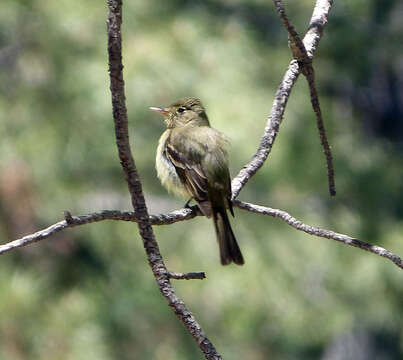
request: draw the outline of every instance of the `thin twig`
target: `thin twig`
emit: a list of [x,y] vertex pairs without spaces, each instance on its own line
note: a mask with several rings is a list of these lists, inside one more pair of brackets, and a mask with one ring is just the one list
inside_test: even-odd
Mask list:
[[318,237],[332,239],[342,243],[368,251],[372,253],[386,258],[396,264],[399,268],[403,269],[403,260],[398,256],[382,247],[368,243],[346,235],[308,225],[295,218],[288,213],[282,210],[269,208],[237,200],[234,200],[233,205],[244,210],[263,215],[268,215],[273,217],[280,218],[296,229]]
[[167,274],[170,279],[182,280],[186,280],[197,279],[202,280],[206,278],[206,276],[204,272],[196,272],[184,273],[180,273],[168,272],[168,274]]
[[290,48],[293,54],[293,58],[299,62],[303,63],[307,63],[312,62],[308,55],[304,45],[299,35],[292,24],[289,20],[285,12],[285,10],[281,0],[273,0],[275,5],[276,9],[280,16],[280,18],[288,33],[289,38],[289,42]]
[[[277,91],[267,123],[257,151],[248,164],[243,167],[238,174],[232,181],[232,196],[234,200],[237,197],[243,187],[247,182],[260,168],[264,163],[270,153],[281,124],[286,106],[291,90],[297,79],[302,69],[297,60],[292,60],[287,70]],[[306,52],[311,60],[320,40],[324,28],[327,23],[328,17],[333,1],[331,0],[317,0],[310,22],[308,30],[303,41]]]
[[319,102],[318,94],[315,83],[314,70],[312,63],[312,57],[309,57],[304,45],[294,27],[288,18],[281,0],[273,0],[277,11],[279,14],[280,18],[288,32],[289,44],[294,59],[297,60],[301,68],[301,71],[307,80],[310,92],[311,103],[316,116],[317,124],[322,147],[325,155],[327,168],[328,178],[329,192],[331,196],[335,196],[336,194],[334,175],[334,170],[332,156],[326,134],[322,115]]
[[124,171],[137,221],[140,233],[150,266],[162,294],[191,335],[197,342],[206,359],[221,359],[214,346],[207,337],[194,317],[186,307],[184,303],[176,294],[170,282],[167,270],[159,250],[158,244],[155,238],[146,206],[141,184],[131,152],[128,133],[128,127],[127,112],[125,104],[124,84],[122,71],[123,67],[122,63],[121,44],[122,0],[108,0],[109,13],[108,22],[108,46],[110,81],[110,87],[112,95],[113,114],[115,126],[116,140],[121,164]]
[[[127,112],[125,102],[121,55],[121,0],[108,0],[109,11],[108,26],[108,49],[113,111],[115,123],[116,139],[120,159],[128,185],[134,210],[130,212],[108,210],[81,216],[72,216],[70,212],[66,211],[64,220],[35,233],[0,246],[0,254],[39,241],[67,228],[105,220],[120,220],[137,222],[150,265],[161,292],[173,309],[175,313],[198,343],[206,359],[220,360],[221,357],[207,338],[194,317],[187,309],[183,301],[176,296],[169,279],[205,279],[205,273],[175,273],[167,271],[162,258],[151,225],[163,225],[190,219],[201,214],[195,207],[180,209],[167,214],[153,215],[149,216],[145,202],[140,181],[130,149],[128,134]],[[233,198],[237,197],[242,188],[263,164],[270,152],[279,128],[290,92],[302,69],[298,61],[292,60],[276,95],[268,122],[258,150],[249,163],[244,167],[233,181]],[[384,248],[364,242],[349,236],[307,225],[296,219],[284,211],[247,203],[234,199],[234,205],[238,208],[260,214],[281,218],[294,228],[316,236],[332,239],[373,253],[386,258],[395,263],[399,268],[403,269],[402,259]],[[328,0],[318,0],[311,21],[310,27],[304,39],[306,53],[311,59],[318,45],[323,28],[326,24],[332,1]],[[311,100],[315,97],[311,94]]]
[[335,196],[336,194],[334,175],[334,170],[332,156],[326,134],[317,91],[315,84],[314,69],[312,65],[312,57],[309,57],[304,45],[294,27],[289,20],[285,12],[285,10],[281,0],[274,0],[275,6],[285,27],[288,32],[290,49],[291,49],[293,56],[299,63],[302,72],[306,78],[309,86],[311,101],[317,120],[317,125],[324,154],[325,154],[328,176],[329,190],[330,196]]
[[317,90],[315,84],[314,69],[311,63],[305,66],[304,74],[307,80],[309,86],[310,92],[311,103],[316,116],[318,130],[324,154],[325,154],[327,170],[328,180],[329,192],[332,197],[336,195],[335,179],[334,174],[334,169],[332,155],[330,146],[328,142],[325,129],[322,115],[320,107],[318,95]]

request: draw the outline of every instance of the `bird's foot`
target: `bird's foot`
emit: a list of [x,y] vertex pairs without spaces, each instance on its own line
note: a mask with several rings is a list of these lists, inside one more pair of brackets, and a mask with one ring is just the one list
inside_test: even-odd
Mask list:
[[191,198],[184,204],[184,208],[190,209],[191,208],[190,203],[192,200],[192,198]]

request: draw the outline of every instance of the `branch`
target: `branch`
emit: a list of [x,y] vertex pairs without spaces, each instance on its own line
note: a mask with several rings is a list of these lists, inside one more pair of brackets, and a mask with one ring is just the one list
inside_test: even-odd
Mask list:
[[166,299],[178,317],[192,336],[196,340],[206,359],[221,359],[213,345],[206,336],[194,317],[186,307],[183,301],[177,297],[169,279],[169,275],[160,253],[159,248],[152,229],[151,223],[146,206],[141,184],[131,152],[128,133],[128,127],[127,112],[125,104],[124,84],[122,70],[121,40],[122,4],[122,0],[108,0],[109,13],[108,22],[108,46],[110,81],[110,87],[112,95],[113,114],[115,126],[116,140],[120,160],[129,189],[133,206],[138,224],[139,230],[148,259],[149,264],[162,294]]
[[334,171],[332,155],[326,134],[315,83],[314,70],[312,63],[312,57],[309,57],[304,45],[294,27],[289,20],[286,14],[281,0],[273,0],[277,11],[279,14],[280,18],[288,32],[289,41],[289,45],[293,55],[294,59],[298,61],[301,71],[307,80],[310,92],[311,103],[316,116],[318,129],[322,147],[325,155],[327,168],[328,178],[329,192],[331,196],[335,196],[336,194],[334,175]]
[[56,223],[44,229],[39,231],[32,234],[27,235],[21,238],[7,243],[0,246],[0,254],[2,254],[17,248],[25,246],[44,239],[50,237],[50,236],[67,228],[70,227],[65,220]]
[[[260,168],[264,163],[270,153],[284,115],[285,108],[292,88],[302,70],[297,60],[292,60],[277,91],[267,123],[257,151],[248,164],[246,164],[232,181],[232,198],[235,199],[239,194],[242,188],[247,182]],[[327,23],[328,16],[333,2],[332,0],[317,0],[310,22],[308,30],[304,38],[304,46],[309,57],[312,58],[321,38],[323,30]]]
[[[65,229],[87,224],[107,220],[113,220],[137,222],[135,212],[131,211],[105,210],[101,211],[79,216],[72,216],[69,212],[65,211],[65,220],[56,223],[44,229],[16,240],[12,241],[0,246],[0,255],[16,248],[23,247],[47,238],[56,233]],[[150,215],[149,219],[152,225],[168,225],[177,222],[191,219],[202,214],[194,207],[180,209],[166,214]]]
[[333,160],[329,143],[328,142],[325,129],[322,115],[320,107],[318,95],[315,84],[314,71],[312,64],[306,64],[305,67],[304,74],[307,80],[309,86],[310,92],[311,103],[316,116],[318,130],[324,154],[325,154],[328,177],[329,192],[332,197],[336,195]]
[[196,272],[184,273],[180,273],[168,272],[168,277],[172,279],[183,280],[197,279],[202,280],[206,278],[205,273],[203,272]]
[[[174,273],[167,270],[160,253],[151,225],[163,225],[190,219],[201,214],[196,207],[180,209],[167,214],[148,215],[141,184],[131,152],[128,135],[128,126],[122,70],[121,43],[121,0],[108,0],[109,11],[108,26],[108,43],[109,67],[116,138],[119,156],[128,186],[134,210],[126,212],[110,210],[79,216],[72,216],[69,212],[65,212],[65,219],[45,229],[0,246],[0,254],[39,241],[67,228],[105,220],[117,220],[137,222],[149,263],[160,290],[178,317],[196,341],[207,359],[220,360],[220,356],[182,300],[177,297],[169,279],[205,279],[205,273]],[[263,164],[271,150],[282,120],[286,104],[292,88],[303,68],[297,60],[292,60],[276,94],[267,124],[257,152],[232,181],[233,199],[237,197],[242,188]],[[373,253],[388,259],[403,270],[403,262],[400,257],[381,247],[364,242],[346,235],[304,224],[284,211],[234,200],[234,206],[255,213],[280,218],[296,229],[316,236],[335,240]],[[317,0],[308,31],[304,38],[304,46],[305,52],[301,50],[300,41],[296,33],[289,36],[300,51],[299,57],[312,59],[314,52],[318,45],[332,5],[332,0]],[[311,91],[311,99],[314,103],[314,95]],[[288,22],[287,28],[293,26]]]
[[[303,231],[309,234],[338,241],[348,245],[356,247],[386,258],[395,263],[399,268],[403,269],[403,261],[399,256],[379,246],[367,243],[343,234],[305,224],[285,211],[262,206],[249,203],[234,199],[233,204],[237,208],[262,215],[266,215],[281,219],[291,226],[298,230]],[[61,221],[45,229],[5,244],[0,246],[0,254],[7,252],[12,250],[44,239],[64,229],[95,222],[110,220],[138,222],[134,212],[130,211],[104,210],[99,212],[78,216],[67,216],[68,220]],[[191,219],[200,215],[200,211],[195,207],[176,210],[166,214],[152,215],[149,218],[152,225],[168,225],[177,222]],[[174,276],[183,276],[184,279],[186,274],[177,274],[167,271],[168,277],[178,279]],[[202,274],[200,273],[188,273],[191,274]]]
[[263,165],[271,150],[275,139],[278,133],[285,109],[291,90],[299,75],[298,61],[292,60],[276,93],[271,112],[257,151],[253,156],[249,163],[244,166],[232,181],[232,198],[235,199],[247,182],[261,167]]
[[301,63],[310,63],[311,61],[308,55],[304,45],[293,25],[291,23],[286,15],[283,5],[281,0],[273,0],[277,11],[283,24],[288,32],[289,42],[290,48],[293,54],[294,59]]
[[345,244],[368,251],[372,253],[386,258],[396,264],[399,268],[403,269],[403,260],[398,256],[382,247],[368,243],[346,235],[308,225],[295,218],[288,213],[282,210],[265,207],[237,200],[233,200],[233,205],[244,210],[263,215],[268,215],[276,218],[280,218],[296,229],[318,237],[332,239]]

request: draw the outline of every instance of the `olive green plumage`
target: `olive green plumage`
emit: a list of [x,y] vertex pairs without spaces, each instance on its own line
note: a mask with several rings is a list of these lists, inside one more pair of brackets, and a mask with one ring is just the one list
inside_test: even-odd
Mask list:
[[176,195],[194,199],[198,204],[203,214],[208,217],[212,215],[220,251],[221,264],[226,265],[233,262],[239,265],[245,264],[243,258],[230,225],[227,213],[228,208],[233,216],[231,197],[231,181],[228,167],[227,152],[228,140],[223,134],[211,127],[204,108],[199,99],[195,98],[184,98],[165,108],[149,108],[163,114],[167,129],[160,138],[156,157],[156,167],[158,176],[163,184],[168,190]]

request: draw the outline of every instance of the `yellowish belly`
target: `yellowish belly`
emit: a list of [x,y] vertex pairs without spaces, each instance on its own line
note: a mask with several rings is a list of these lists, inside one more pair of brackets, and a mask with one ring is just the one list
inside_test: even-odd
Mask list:
[[171,193],[175,195],[180,197],[187,198],[192,197],[185,188],[182,183],[179,177],[173,164],[168,160],[164,154],[165,144],[169,136],[169,130],[167,130],[161,136],[157,150],[156,159],[156,165],[157,175],[161,182],[164,187]]

